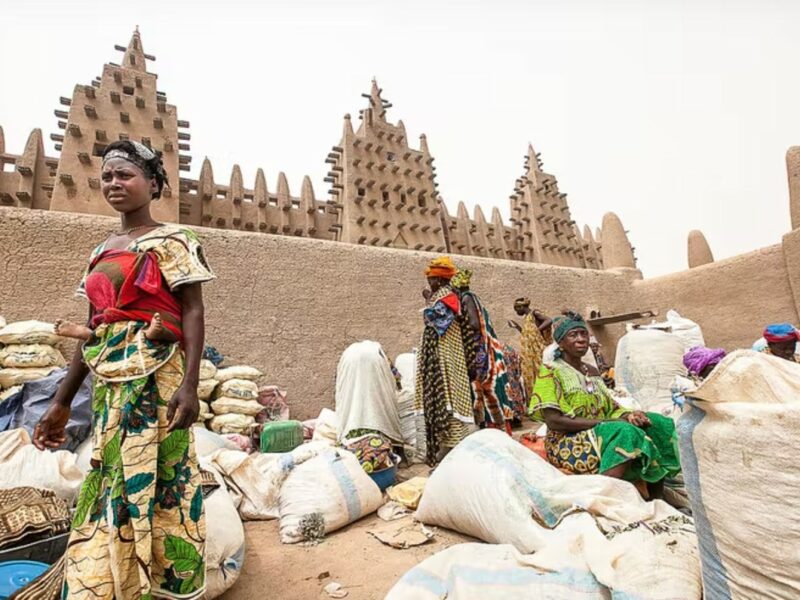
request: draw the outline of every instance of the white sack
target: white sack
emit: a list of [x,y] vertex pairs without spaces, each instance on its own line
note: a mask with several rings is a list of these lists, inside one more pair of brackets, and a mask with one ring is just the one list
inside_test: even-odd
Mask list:
[[255,422],[255,418],[248,415],[229,413],[230,414],[216,415],[211,419],[209,424],[212,431],[223,434],[230,433],[241,433],[247,431]]
[[245,552],[245,540],[244,529],[233,501],[223,485],[215,490],[204,500],[206,530],[206,593],[204,597],[210,600],[219,597],[237,581],[244,562]]
[[213,379],[217,372],[217,368],[211,361],[206,359],[202,359],[200,363],[199,375],[199,379]]
[[44,367],[42,368],[8,368],[0,369],[0,388],[8,388],[44,378],[54,371],[59,367]]
[[236,450],[236,445],[220,435],[201,426],[193,426],[193,431],[195,443],[195,450],[198,457],[203,458],[210,455],[216,451],[221,449]]
[[53,324],[43,322],[34,320],[15,322],[7,325],[0,329],[0,344],[6,345],[19,344],[39,344],[54,345],[65,339],[55,334]]
[[253,367],[247,366],[234,366],[218,369],[214,378],[221,382],[227,381],[233,379],[255,380],[262,376],[262,372]]
[[265,408],[254,400],[245,400],[240,398],[223,396],[216,399],[210,405],[212,411],[217,415],[232,414],[237,414],[255,416]]
[[316,442],[325,442],[329,444],[335,444],[337,441],[337,436],[338,418],[335,412],[327,408],[323,408],[316,420],[314,431],[311,439]]
[[361,341],[351,345],[343,352],[337,367],[335,399],[335,408],[338,419],[338,440],[343,440],[350,431],[357,429],[369,429],[379,431],[394,441],[402,444],[404,438],[399,420],[396,382],[389,363],[379,343],[372,341]]
[[58,350],[52,346],[41,344],[30,344],[26,345],[10,345],[0,349],[0,366],[7,368],[19,368],[64,367],[66,364],[64,357]]
[[413,397],[415,390],[416,353],[412,352],[398,355],[395,361],[395,367],[401,375],[401,385],[402,389],[410,391]]
[[217,387],[215,391],[215,396],[220,397],[224,396],[246,400],[256,400],[258,397],[258,385],[253,381],[242,379],[230,379],[222,381]]
[[28,486],[52,490],[58,496],[72,502],[75,498],[85,475],[77,465],[77,455],[65,450],[53,451],[39,450],[32,444],[30,436],[24,429],[13,429],[0,434],[0,488],[6,489],[15,487]]
[[682,317],[676,310],[669,310],[666,314],[667,323],[671,328],[672,333],[680,338],[683,343],[685,352],[699,346],[705,346],[705,340],[701,329],[699,325],[690,319]]
[[302,445],[289,453],[261,454],[250,454],[234,449],[222,449],[213,453],[208,457],[208,461],[215,471],[222,475],[231,493],[239,499],[239,513],[244,520],[265,520],[279,518],[279,496],[281,487],[291,471],[297,466],[316,456],[330,446],[326,444],[312,442]]
[[211,396],[219,382],[215,379],[200,379],[198,383],[198,398],[204,401],[210,399]]
[[618,341],[615,363],[615,376],[617,384],[631,394],[642,405],[642,410],[662,413],[666,415],[671,414],[673,409],[672,388],[676,376],[686,376],[686,370],[683,364],[684,346],[680,338],[674,334],[654,329],[632,329]]
[[[662,501],[645,502],[631,483],[598,475],[566,476],[529,449],[498,430],[483,430],[469,436],[448,454],[430,477],[415,517],[426,524],[442,526],[491,543],[510,544],[523,553],[535,553],[528,562],[539,569],[562,572],[573,570],[590,572],[603,586],[636,598],[700,598],[700,571],[694,532],[690,520]],[[638,527],[642,522],[668,531],[656,534],[648,527]]]
[[364,471],[355,456],[346,450],[330,448],[317,456],[295,467],[286,479],[280,490],[280,534],[282,543],[296,543],[305,540],[301,527],[302,518],[316,514],[322,517],[326,534],[338,529],[376,511],[382,503],[382,493],[378,487]]
[[703,569],[704,590],[708,599],[800,598],[800,551],[800,505],[795,501],[800,484],[800,467],[796,459],[800,454],[800,365],[775,357],[747,350],[738,350],[725,357],[696,391],[692,392],[691,408],[678,422],[683,474],[697,526]]

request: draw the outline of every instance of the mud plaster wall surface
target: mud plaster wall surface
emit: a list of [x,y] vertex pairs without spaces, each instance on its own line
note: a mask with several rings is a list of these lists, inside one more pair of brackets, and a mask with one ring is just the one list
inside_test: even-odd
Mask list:
[[[662,317],[669,308],[675,308],[680,314],[701,324],[707,346],[722,347],[729,351],[738,348],[749,348],[761,335],[764,325],[775,322],[798,322],[798,312],[790,287],[786,261],[790,251],[788,244],[770,247],[667,276],[633,282],[635,296],[649,308],[658,308]],[[800,250],[791,253],[800,265]]]
[[[304,239],[197,228],[217,280],[204,285],[206,312],[206,339],[226,356],[226,364],[252,364],[266,373],[262,383],[274,383],[287,390],[293,418],[314,418],[322,407],[334,407],[334,376],[340,354],[349,344],[364,339],[378,340],[391,358],[416,346],[421,332],[423,270],[432,254],[359,246]],[[49,322],[60,316],[85,321],[88,306],[73,295],[91,249],[119,224],[114,218],[55,212],[2,208],[0,212],[0,313],[9,321],[37,318]],[[518,346],[518,335],[505,324],[513,315],[513,300],[520,295],[531,296],[535,305],[552,314],[566,307],[582,310],[595,305],[608,315],[638,306],[632,297],[631,272],[593,271],[470,257],[457,257],[457,263],[474,270],[473,287],[489,308],[499,337]],[[600,334],[610,357],[621,326]]]

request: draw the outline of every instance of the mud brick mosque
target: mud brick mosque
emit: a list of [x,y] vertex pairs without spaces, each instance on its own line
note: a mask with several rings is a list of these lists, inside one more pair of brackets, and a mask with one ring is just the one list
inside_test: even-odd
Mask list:
[[340,139],[323,159],[327,170],[325,199],[318,198],[307,176],[293,195],[284,173],[271,188],[262,169],[248,186],[236,165],[225,182],[218,182],[208,159],[203,162],[198,179],[183,177],[191,165],[189,125],[158,88],[156,75],[146,69],[155,57],[145,53],[138,30],[122,52],[121,64],[105,63],[101,76],[60,99],[54,141],[56,154],[47,156],[42,132],[35,128],[19,154],[8,151],[0,128],[0,314],[9,320],[85,319],[87,306],[73,295],[91,248],[119,226],[99,189],[100,156],[105,144],[129,138],[161,151],[172,187],[153,207],[156,219],[197,227],[217,279],[204,287],[207,338],[232,361],[257,366],[274,383],[288,390],[291,415],[301,419],[315,417],[321,408],[333,406],[332,378],[341,352],[352,342],[365,339],[379,340],[390,357],[408,351],[419,342],[424,267],[435,253],[452,253],[459,265],[474,270],[473,287],[490,310],[501,339],[516,345],[517,334],[504,325],[513,314],[513,299],[524,294],[550,315],[566,307],[582,310],[610,357],[626,323],[674,309],[702,325],[707,345],[729,349],[751,346],[766,322],[800,321],[800,147],[789,148],[786,157],[789,197],[785,234],[772,245],[717,261],[701,231],[687,233],[687,270],[655,278],[643,278],[620,218],[609,212],[598,229],[578,227],[554,176],[545,172],[538,154],[529,146],[519,179],[509,183],[511,220],[505,224],[496,207],[487,214],[478,206],[471,216],[462,203],[450,214],[437,186],[434,159],[424,134],[412,148],[402,121],[389,121],[390,104],[374,81],[357,118],[345,115]]

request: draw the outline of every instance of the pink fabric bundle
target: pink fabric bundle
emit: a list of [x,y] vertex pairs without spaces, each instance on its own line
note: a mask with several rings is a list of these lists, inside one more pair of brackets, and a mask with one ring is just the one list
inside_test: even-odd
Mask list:
[[257,415],[256,419],[258,423],[287,420],[289,419],[289,409],[286,403],[286,392],[281,390],[276,386],[265,386],[260,389],[257,400],[265,409]]
[[238,449],[244,452],[251,453],[253,452],[253,446],[252,442],[250,438],[242,434],[237,434],[234,433],[230,434],[224,434],[222,437],[232,442],[236,445]]

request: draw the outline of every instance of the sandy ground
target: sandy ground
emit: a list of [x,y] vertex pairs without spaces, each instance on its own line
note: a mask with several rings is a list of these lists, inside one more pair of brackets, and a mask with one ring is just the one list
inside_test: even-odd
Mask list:
[[277,521],[249,522],[245,524],[246,540],[246,556],[243,569],[236,584],[222,596],[222,600],[244,600],[270,598],[289,600],[328,599],[323,587],[334,580],[348,590],[347,600],[382,600],[387,592],[405,572],[426,558],[452,545],[476,540],[447,530],[438,529],[433,540],[421,546],[402,550],[386,546],[366,532],[372,528],[387,524],[376,516],[372,515],[329,535],[321,544],[307,548],[299,544],[285,545],[279,541]]

